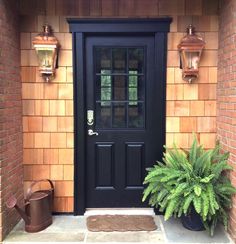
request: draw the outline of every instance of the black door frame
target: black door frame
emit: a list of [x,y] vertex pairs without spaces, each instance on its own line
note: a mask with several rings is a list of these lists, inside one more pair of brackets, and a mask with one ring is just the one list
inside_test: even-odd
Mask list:
[[160,140],[165,144],[165,129],[166,81],[167,43],[167,37],[172,19],[168,17],[167,18],[147,19],[77,19],[71,18],[67,19],[72,34],[73,50],[73,69],[74,103],[74,215],[83,215],[86,208],[86,173],[86,132],[86,107],[85,90],[86,86],[85,67],[85,42],[88,35],[110,34],[108,35],[117,34],[130,35],[139,34],[144,35],[146,34],[153,35],[155,39],[155,66],[158,66],[162,68],[155,69],[155,77],[159,77],[161,83],[160,87],[161,91],[163,104],[162,108],[162,121],[161,136]]

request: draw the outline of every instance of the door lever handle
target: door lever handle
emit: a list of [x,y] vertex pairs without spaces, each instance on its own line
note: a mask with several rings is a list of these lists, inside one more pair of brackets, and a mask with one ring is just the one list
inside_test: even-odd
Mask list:
[[91,129],[88,130],[88,135],[91,136],[96,135],[94,136],[98,136],[98,132],[95,132]]

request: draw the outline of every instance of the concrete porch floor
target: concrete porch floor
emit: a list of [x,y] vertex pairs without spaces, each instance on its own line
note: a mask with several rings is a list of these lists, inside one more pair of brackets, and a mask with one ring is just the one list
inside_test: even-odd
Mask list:
[[53,216],[53,224],[45,230],[40,232],[31,234],[24,231],[24,225],[23,220],[18,224],[3,242],[4,244],[25,243],[43,243],[47,242],[54,243],[60,242],[73,243],[155,243],[157,244],[172,243],[234,243],[224,231],[222,227],[218,227],[213,238],[209,237],[205,231],[195,232],[190,231],[183,228],[179,220],[173,219],[169,221],[165,222],[162,216],[154,216],[155,221],[158,228],[156,231],[147,232],[143,231],[139,232],[91,232],[86,229],[86,216]]

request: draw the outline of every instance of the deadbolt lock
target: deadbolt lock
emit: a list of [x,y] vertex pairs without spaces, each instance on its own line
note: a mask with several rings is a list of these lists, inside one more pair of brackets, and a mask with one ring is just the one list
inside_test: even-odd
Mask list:
[[94,111],[92,110],[87,110],[87,124],[91,126],[92,125],[94,124]]

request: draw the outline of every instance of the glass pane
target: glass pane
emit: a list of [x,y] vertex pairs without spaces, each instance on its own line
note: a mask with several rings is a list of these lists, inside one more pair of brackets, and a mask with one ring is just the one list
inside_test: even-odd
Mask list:
[[95,48],[95,52],[96,66],[96,73],[102,73],[106,72],[106,74],[112,73],[111,72],[111,48]]
[[103,76],[97,75],[96,78],[96,99],[99,100],[111,100],[111,76]]
[[111,87],[111,76],[105,76],[103,75],[100,77],[101,81],[101,87]]
[[113,49],[112,50],[113,67],[113,73],[126,73],[126,49],[124,48],[115,48]]
[[129,71],[130,76],[129,77],[129,87],[133,86],[131,87],[137,87],[137,83],[138,77],[134,75],[137,74],[137,71]]
[[126,127],[126,103],[114,103],[113,106],[113,127],[124,127],[122,128]]
[[199,52],[185,52],[185,61],[188,69],[198,69],[199,57],[199,55],[200,57]]
[[128,109],[129,123],[129,127],[132,128],[143,128],[144,126],[144,104],[142,103],[137,103],[134,105],[129,105]]
[[110,101],[111,99],[111,88],[101,88],[101,99],[99,100],[105,101],[103,100],[107,101]]
[[115,75],[113,79],[114,79],[114,87],[119,87],[122,88],[120,87],[124,88],[125,86],[125,84],[126,76],[122,75]]
[[38,58],[39,62],[39,64],[42,68],[47,69],[47,68],[49,69],[53,68],[53,63],[54,49],[46,48],[39,48],[41,49],[37,49]]
[[118,75],[114,76],[114,100],[125,100],[126,98],[126,76],[125,76]]
[[138,93],[137,88],[129,88],[129,100],[134,101],[138,100]]
[[129,60],[129,72],[131,71],[135,71],[139,74],[144,73],[144,50],[141,48],[129,48],[128,52]]
[[129,75],[129,100],[139,100],[143,101],[144,99],[145,92],[144,83],[144,78],[141,74],[141,76],[135,76],[131,75],[130,77]]
[[106,75],[108,75],[112,72],[110,70],[102,69],[101,70],[101,74]]
[[100,102],[96,104],[96,127],[101,128],[110,128],[111,126],[111,103],[109,102],[104,102],[100,103]]
[[125,100],[125,88],[114,88],[114,100],[120,101],[121,100]]

